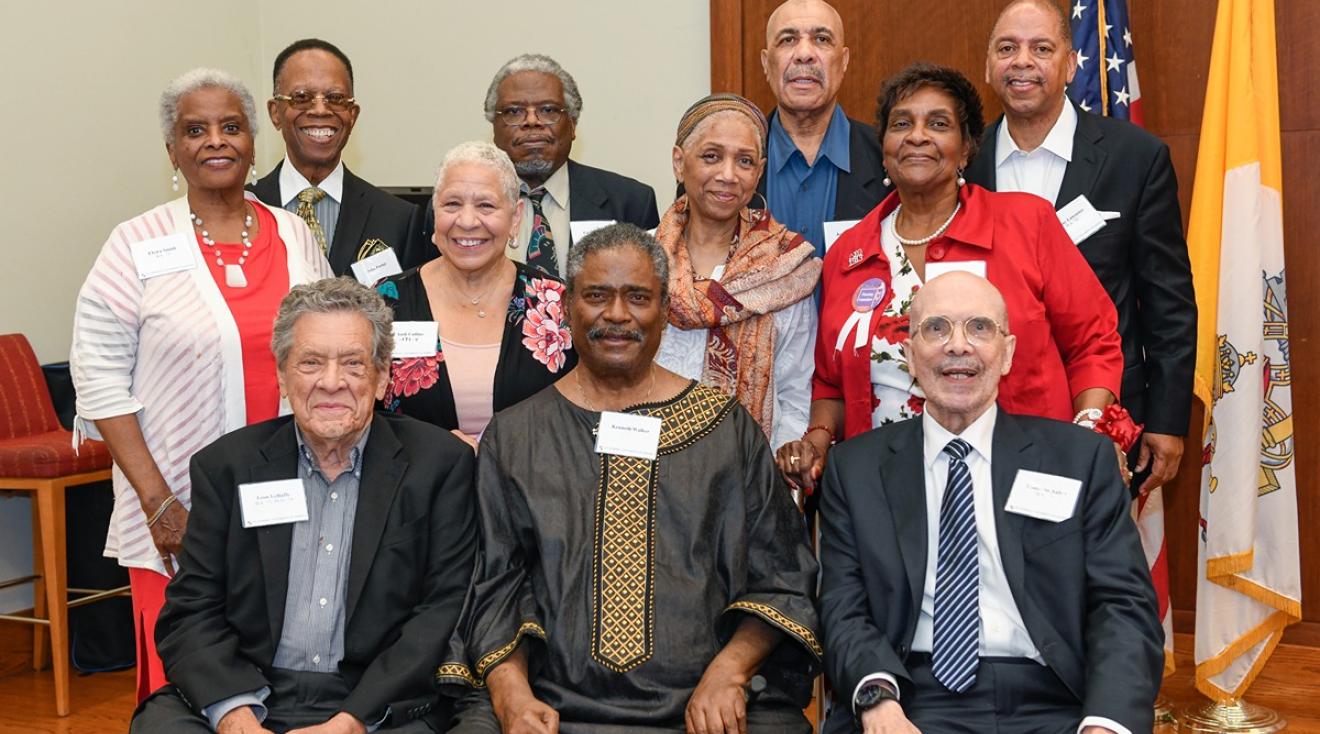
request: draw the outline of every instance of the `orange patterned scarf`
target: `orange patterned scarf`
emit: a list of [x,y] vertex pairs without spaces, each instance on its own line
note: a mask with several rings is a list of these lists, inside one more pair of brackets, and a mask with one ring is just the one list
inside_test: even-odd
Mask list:
[[765,210],[741,209],[737,237],[720,280],[695,281],[684,234],[689,214],[687,196],[680,197],[663,216],[655,235],[670,257],[670,296],[669,323],[680,329],[709,329],[702,381],[736,397],[760,425],[768,438],[772,435],[774,412],[774,365],[775,331],[772,314],[812,294],[823,266],[810,243],[775,220]]

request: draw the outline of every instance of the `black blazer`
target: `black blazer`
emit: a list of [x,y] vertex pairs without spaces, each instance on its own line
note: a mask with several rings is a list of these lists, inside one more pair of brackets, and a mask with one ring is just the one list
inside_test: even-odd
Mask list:
[[[1098,209],[1121,214],[1078,246],[1115,304],[1124,357],[1120,402],[1152,433],[1186,435],[1190,415],[1196,349],[1197,311],[1189,260],[1178,201],[1176,177],[1167,146],[1160,139],[1136,125],[1079,110],[1072,161],[1068,164],[1055,205],[1056,209],[1083,195]],[[967,180],[995,191],[995,147],[1002,117],[984,134],[981,149],[966,171]]]
[[[1111,718],[1135,732],[1153,729],[1153,705],[1163,673],[1163,636],[1155,594],[1110,440],[1080,427],[1047,419],[1013,415],[1000,410],[993,434],[993,493],[999,550],[1011,592],[1030,637],[1047,664],[1082,704],[1084,714]],[[825,732],[852,731],[851,696],[859,681],[868,674],[884,671],[895,676],[908,696],[912,684],[905,667],[919,615],[928,557],[922,421],[919,417],[870,431],[838,445],[830,453],[821,489],[821,618],[825,641],[825,662],[838,700]],[[1066,476],[1083,481],[1076,511],[1071,519],[1055,523],[1009,513],[1003,509],[1019,468]]]
[[[333,239],[327,258],[335,275],[351,275],[352,263],[379,252],[382,245],[394,249],[403,271],[431,259],[430,248],[419,249],[420,212],[417,207],[377,188],[344,168],[343,197]],[[280,161],[270,173],[248,187],[259,199],[270,206],[281,207],[279,183],[279,174],[284,161]]]
[[[569,221],[608,220],[631,223],[645,230],[651,230],[659,225],[659,217],[654,189],[640,181],[606,170],[584,165],[570,159],[567,161],[569,181]],[[417,248],[424,244],[428,251],[423,261],[432,259],[440,254],[432,241],[435,225],[433,199],[429,199],[422,220]],[[562,234],[571,238],[571,232]],[[523,215],[530,216],[530,210]]]
[[[351,691],[341,708],[365,722],[378,721],[389,706],[396,723],[429,713],[434,703],[432,677],[456,620],[471,576],[476,538],[473,495],[474,452],[445,430],[406,417],[376,413],[365,448],[347,584],[344,656],[339,669]],[[196,712],[224,698],[269,685],[266,676],[283,629],[292,536],[292,524],[243,529],[237,485],[297,477],[298,452],[293,420],[286,416],[236,430],[198,452],[191,461],[192,507],[177,574],[169,585],[155,634],[167,675]]]
[[[850,172],[840,172],[837,181],[833,221],[861,219],[879,204],[889,193],[889,188],[883,185],[883,158],[878,135],[874,127],[849,117],[850,125],[849,146]],[[764,197],[766,193],[766,173],[762,174],[757,191]],[[768,115],[771,122],[778,113],[777,108]]]

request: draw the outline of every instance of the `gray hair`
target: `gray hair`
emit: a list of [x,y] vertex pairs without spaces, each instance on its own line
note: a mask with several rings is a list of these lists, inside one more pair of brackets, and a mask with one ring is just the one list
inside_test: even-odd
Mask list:
[[623,222],[596,229],[576,242],[569,249],[565,271],[566,292],[571,296],[575,291],[575,281],[584,265],[586,257],[592,253],[624,247],[631,247],[639,251],[650,260],[661,285],[661,299],[666,302],[669,297],[669,263],[668,254],[653,236],[635,225]]
[[435,187],[433,196],[438,196],[441,186],[448,171],[451,166],[463,164],[476,164],[485,166],[493,170],[498,178],[507,203],[511,208],[516,206],[520,197],[520,180],[512,162],[508,155],[492,143],[481,141],[468,141],[455,146],[446,153],[438,168]]
[[576,83],[572,76],[567,72],[551,57],[540,54],[522,54],[505,63],[496,73],[490,84],[486,95],[484,111],[486,119],[490,122],[495,122],[498,100],[498,87],[507,78],[516,73],[527,71],[539,72],[555,76],[560,80],[563,90],[564,106],[575,125],[578,121],[582,107],[582,100]]
[[174,143],[174,127],[178,120],[179,104],[183,97],[195,91],[207,88],[220,88],[233,93],[240,101],[250,133],[255,137],[257,133],[255,104],[253,96],[245,85],[235,76],[229,72],[217,69],[199,67],[185,72],[170,82],[161,95],[159,105],[159,122],[166,145]]
[[757,142],[757,153],[763,159],[766,154],[766,140],[761,135],[754,122],[745,114],[736,110],[723,110],[714,113],[698,122],[681,144],[680,148],[686,156],[704,137],[717,121],[725,119],[736,119],[752,130]]
[[282,300],[274,322],[271,347],[276,359],[278,368],[282,369],[293,347],[293,330],[298,319],[306,314],[347,312],[356,313],[366,318],[372,328],[372,351],[374,366],[383,371],[388,371],[394,347],[392,332],[393,312],[378,293],[347,277],[321,279],[311,283],[294,286]]

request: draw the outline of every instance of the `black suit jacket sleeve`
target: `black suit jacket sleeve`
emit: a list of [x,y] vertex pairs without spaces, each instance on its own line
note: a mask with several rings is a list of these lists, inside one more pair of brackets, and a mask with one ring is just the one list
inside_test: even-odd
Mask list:
[[[415,607],[410,620],[403,625],[397,638],[380,652],[365,670],[358,684],[343,703],[341,708],[365,723],[377,720],[387,706],[428,694],[433,690],[431,682],[453,625],[458,616],[470,578],[476,543],[475,513],[472,486],[475,463],[473,453],[464,446],[445,446],[442,450],[455,454],[452,461],[442,462],[450,470],[435,474],[434,481],[439,488],[434,497],[427,526],[403,531],[403,538],[383,538],[378,554],[389,554],[392,541],[407,545],[418,533],[429,533],[429,550],[421,600]],[[405,713],[396,710],[392,712],[396,721]]]
[[1197,313],[1189,258],[1182,228],[1175,173],[1167,145],[1160,144],[1145,177],[1136,218],[1132,259],[1145,358],[1147,389],[1144,420],[1147,432],[1186,435],[1190,415],[1196,351]]
[[[874,611],[881,616],[888,610],[871,610],[858,548],[857,533],[848,488],[840,479],[838,464],[831,456],[827,463],[820,486],[820,510],[821,622],[824,638],[826,672],[840,702],[849,703],[857,684],[867,675],[882,672],[895,676],[905,688],[910,682],[907,671],[885,631],[876,626]],[[863,490],[878,497],[884,495],[884,487],[867,485]],[[883,483],[877,472],[874,482]]]
[[[156,637],[168,680],[176,685],[197,713],[220,700],[266,687],[269,683],[257,663],[244,654],[225,610],[231,582],[225,554],[216,550],[225,548],[230,539],[229,524],[236,515],[236,491],[220,492],[227,474],[201,464],[195,457],[190,466],[192,504],[187,524],[186,537],[179,559],[179,571],[170,583],[168,602],[162,611],[156,630]],[[254,626],[266,627],[265,605],[253,605],[248,620]],[[250,573],[260,576],[260,569],[253,568]]]
[[1158,692],[1163,670],[1163,631],[1159,625],[1158,606],[1137,532],[1130,514],[1129,493],[1120,478],[1111,443],[1097,441],[1094,457],[1077,512],[1082,513],[1085,542],[1086,623],[1085,628],[1086,693],[1082,711],[1085,716],[1102,716],[1119,722],[1133,731],[1151,731],[1154,722],[1151,704]]

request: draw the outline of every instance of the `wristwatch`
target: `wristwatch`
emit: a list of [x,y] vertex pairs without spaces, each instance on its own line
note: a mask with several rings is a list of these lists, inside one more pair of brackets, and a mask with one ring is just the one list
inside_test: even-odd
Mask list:
[[863,686],[855,695],[853,703],[854,716],[859,726],[862,715],[867,711],[889,700],[898,701],[898,694],[890,685],[883,681],[873,681]]

